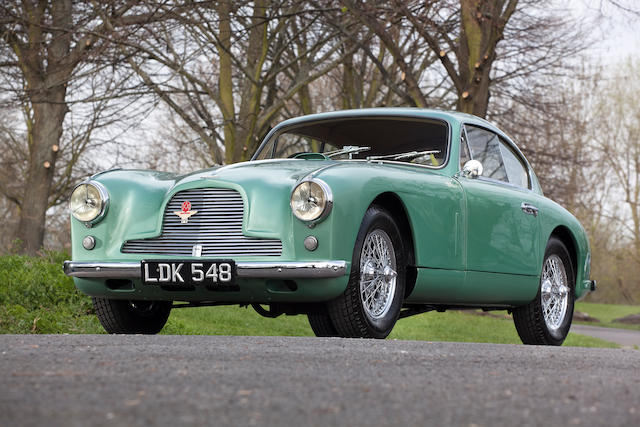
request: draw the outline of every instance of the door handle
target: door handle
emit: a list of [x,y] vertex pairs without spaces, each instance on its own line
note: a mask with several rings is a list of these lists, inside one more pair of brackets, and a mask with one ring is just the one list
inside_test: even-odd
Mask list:
[[539,209],[535,206],[525,202],[522,202],[521,207],[522,211],[527,214],[534,215],[532,216],[537,217]]

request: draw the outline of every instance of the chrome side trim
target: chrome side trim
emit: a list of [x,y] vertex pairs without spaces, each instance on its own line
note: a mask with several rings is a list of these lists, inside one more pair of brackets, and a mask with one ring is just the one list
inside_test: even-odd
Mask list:
[[[236,262],[237,278],[271,278],[292,279],[315,278],[331,278],[340,277],[346,274],[346,261],[319,261],[315,262]],[[83,278],[141,278],[140,262],[102,263],[65,261],[63,267],[64,272],[69,276]]]

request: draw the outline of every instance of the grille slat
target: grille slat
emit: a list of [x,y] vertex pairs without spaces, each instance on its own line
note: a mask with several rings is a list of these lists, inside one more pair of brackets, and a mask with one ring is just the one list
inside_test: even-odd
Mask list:
[[[165,208],[161,237],[133,240],[124,243],[122,253],[139,253],[192,256],[193,245],[202,244],[202,256],[215,256],[226,257],[256,255],[279,256],[282,252],[282,244],[280,240],[248,237],[242,234],[242,225],[244,209],[242,197],[236,190],[204,188],[187,190],[175,194]],[[187,224],[182,224],[180,218],[173,212],[180,212],[185,201],[191,202],[191,210],[199,211],[189,218]]]

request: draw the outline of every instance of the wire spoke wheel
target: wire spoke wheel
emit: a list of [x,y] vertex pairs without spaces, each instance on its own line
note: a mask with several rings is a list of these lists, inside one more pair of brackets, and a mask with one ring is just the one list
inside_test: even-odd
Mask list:
[[389,335],[399,317],[405,294],[405,286],[408,254],[403,241],[403,235],[394,218],[383,208],[373,205],[365,212],[354,246],[351,269],[346,289],[340,296],[328,302],[326,306],[331,322],[338,336],[347,337],[372,338],[383,339]]
[[556,330],[561,326],[565,316],[568,304],[569,289],[567,286],[567,278],[565,269],[562,261],[559,256],[554,254],[547,258],[544,265],[542,274],[541,297],[544,319],[547,326],[550,330]]
[[564,243],[553,235],[548,241],[542,265],[538,293],[532,301],[513,310],[513,317],[516,328],[523,343],[537,345],[561,345],[564,341],[571,326],[575,300],[575,273],[570,255]]
[[368,234],[363,245],[360,260],[360,295],[363,307],[367,316],[372,319],[378,319],[384,317],[388,312],[395,295],[397,276],[396,256],[391,239],[383,229],[377,229]]

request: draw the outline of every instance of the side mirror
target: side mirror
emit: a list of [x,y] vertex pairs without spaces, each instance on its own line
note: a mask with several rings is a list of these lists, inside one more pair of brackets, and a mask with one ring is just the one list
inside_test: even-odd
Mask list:
[[476,178],[482,175],[483,171],[483,167],[481,163],[477,160],[469,160],[464,164],[462,172],[462,176],[470,178]]

